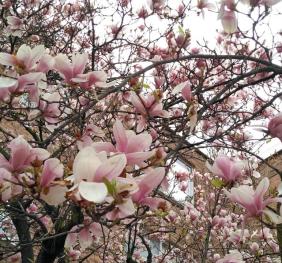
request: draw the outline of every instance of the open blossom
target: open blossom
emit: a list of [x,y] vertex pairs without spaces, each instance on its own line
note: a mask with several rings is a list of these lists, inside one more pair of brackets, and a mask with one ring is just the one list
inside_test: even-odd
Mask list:
[[266,206],[271,203],[276,202],[280,202],[282,201],[278,198],[268,198],[264,201],[264,195],[267,191],[269,186],[269,178],[265,178],[260,181],[260,182],[255,191],[251,186],[246,185],[242,185],[238,187],[233,187],[230,192],[226,191],[226,194],[232,201],[237,203],[246,209],[247,215],[245,216],[250,217],[255,217],[260,216],[264,213],[266,212]]
[[191,87],[188,81],[184,81],[186,82],[183,82],[179,84],[175,87],[174,88],[172,92],[173,95],[181,92],[182,97],[189,102],[193,99],[192,94]]
[[23,33],[24,33],[23,29],[24,23],[23,25],[23,20],[19,18],[16,16],[7,16],[7,22],[8,26],[6,28],[6,34],[18,37],[22,37]]
[[45,93],[42,100],[39,101],[39,108],[42,112],[44,119],[49,123],[53,124],[58,122],[58,117],[60,116],[61,112],[59,108],[59,106],[60,94],[57,92],[50,94]]
[[86,54],[73,54],[72,59],[72,64],[68,59],[67,55],[63,54],[58,54],[55,58],[55,68],[65,80],[68,83],[72,83],[72,79],[76,77],[78,76],[76,75],[82,74],[85,68],[86,64],[88,60],[88,55]]
[[239,178],[241,177],[243,167],[242,162],[237,162],[230,160],[227,156],[221,155],[216,158],[212,167],[208,163],[208,167],[212,173],[223,179],[226,183],[234,182]]
[[72,54],[72,62],[69,61],[67,55],[63,54],[58,54],[55,58],[55,68],[60,74],[64,79],[66,83],[71,84],[75,83],[79,85],[82,89],[89,89],[93,86],[100,87],[109,87],[114,85],[114,82],[106,83],[107,77],[106,72],[102,71],[93,71],[83,74],[88,60],[88,55],[84,53],[85,54]]
[[23,25],[23,21],[19,18],[15,16],[7,16],[7,22],[10,28],[10,29],[15,30],[21,29],[22,25]]
[[151,192],[159,185],[160,185],[165,175],[165,170],[163,167],[159,167],[147,173],[145,176],[141,177],[139,182],[138,183],[139,190],[135,193],[134,193],[132,197],[133,201],[140,204],[147,205],[151,207],[156,205],[155,201],[159,201],[152,198],[148,197]]
[[14,172],[21,172],[26,168],[31,165],[31,163],[37,159],[42,161],[48,158],[50,154],[47,150],[39,148],[32,148],[28,143],[22,136],[18,136],[18,137],[14,139],[8,144],[8,148],[12,149],[11,150],[10,157],[8,161],[4,156],[0,154],[0,168],[4,168],[9,171]]
[[45,49],[43,45],[35,46],[33,49],[25,44],[21,46],[20,47],[17,52],[16,55],[5,53],[0,53],[0,64],[8,66],[13,66],[20,74],[34,71],[41,72],[46,72],[52,68],[54,62],[52,57],[46,53]]
[[77,155],[74,161],[73,166],[73,172],[74,182],[78,187],[78,191],[82,198],[92,202],[99,203],[103,202],[106,197],[108,193],[107,189],[104,183],[102,183],[104,179],[111,180],[119,176],[125,167],[126,165],[126,158],[124,154],[118,154],[112,157],[107,158],[106,152],[97,153],[93,146],[87,146],[81,150]]
[[126,157],[127,163],[129,165],[142,165],[143,162],[148,159],[154,155],[154,151],[148,151],[149,148],[152,142],[152,137],[146,132],[137,135],[131,130],[125,130],[121,122],[118,119],[113,126],[113,133],[116,144],[114,147],[113,144],[106,142],[102,142],[94,143],[93,146],[97,152],[105,151],[109,153],[112,152],[117,152],[124,153]]
[[106,231],[106,228],[104,228],[99,224],[95,222],[92,223],[85,226],[84,225],[80,225],[74,226],[68,234],[65,243],[65,248],[70,248],[72,249],[77,243],[78,242],[82,251],[84,250],[92,244],[94,240],[98,240]]
[[40,184],[43,187],[48,187],[54,179],[59,178],[60,178],[63,176],[64,168],[62,163],[56,158],[50,158],[44,162],[43,170],[42,172]]
[[129,100],[135,108],[137,112],[145,116],[149,115],[151,117],[160,117],[167,118],[169,117],[169,113],[165,110],[163,110],[163,106],[161,102],[162,101],[157,100],[154,95],[150,94],[146,96],[140,95],[138,96],[135,92],[131,92],[129,98]]
[[281,113],[272,118],[268,124],[268,129],[269,133],[272,137],[276,137],[280,139],[282,142],[282,115]]

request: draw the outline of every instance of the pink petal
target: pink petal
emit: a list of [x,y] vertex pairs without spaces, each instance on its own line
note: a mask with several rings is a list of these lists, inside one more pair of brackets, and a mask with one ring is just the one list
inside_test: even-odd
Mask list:
[[146,160],[147,160],[152,157],[155,153],[155,151],[150,151],[148,152],[142,152],[128,153],[126,154],[127,162],[128,165],[134,165],[134,164],[138,165],[142,163]]
[[45,73],[52,69],[53,69],[55,62],[55,61],[52,56],[51,56],[48,54],[44,54],[41,58],[37,66],[37,70],[41,72]]
[[8,66],[12,66],[16,65],[17,59],[16,61],[16,57],[13,55],[8,54],[6,53],[2,53],[1,51],[0,56],[0,64]]
[[150,194],[154,188],[156,188],[162,181],[165,175],[165,170],[162,166],[151,171],[143,178],[139,184],[139,191],[132,196],[133,200],[136,202],[142,202],[142,200]]
[[229,34],[236,32],[237,28],[237,19],[234,11],[229,11],[225,10],[222,15],[221,20],[224,31]]
[[10,171],[11,169],[12,171],[12,167],[9,161],[1,154],[0,155],[0,168],[5,168],[5,169]]
[[118,119],[113,126],[113,131],[114,137],[116,141],[116,147],[118,151],[122,152],[126,152],[128,142],[124,127],[123,126],[122,124]]
[[96,171],[101,164],[101,160],[99,155],[98,155],[93,147],[89,146],[87,146],[80,150],[75,159],[73,165],[73,172],[75,179],[75,183],[78,183],[83,180],[92,181],[96,172]]
[[89,232],[88,228],[83,228],[78,234],[78,238],[81,249],[81,250],[85,250],[87,248],[92,244],[93,240],[93,239],[90,232]]
[[70,231],[67,236],[65,242],[64,247],[66,248],[70,248],[74,246],[76,242],[78,237],[78,233],[74,231],[77,231],[78,227],[79,226],[74,226]]
[[72,59],[73,69],[73,77],[74,77],[78,74],[84,73],[83,72],[84,70],[87,62],[88,60],[88,56],[85,52],[84,54],[78,54],[74,55]]
[[30,153],[31,147],[23,137],[20,136],[10,142],[9,147],[11,150],[11,156],[10,160],[11,166],[12,166],[14,171],[18,171],[25,168],[25,167],[30,164],[26,162],[30,155]]
[[135,92],[131,92],[130,95],[130,100],[133,105],[136,109],[137,112],[143,114],[143,115],[147,115],[147,112],[143,104],[138,96],[137,96]]
[[0,170],[0,182],[1,184],[7,180],[10,181],[12,176],[11,172],[10,172],[6,169],[1,167]]
[[106,142],[94,142],[92,145],[95,150],[95,151],[99,152],[104,151],[108,152],[106,153],[116,152],[116,150],[112,143]]
[[191,87],[189,86],[187,86],[183,88],[181,93],[183,98],[188,101],[188,102],[192,100],[192,96]]
[[17,52],[16,59],[17,57],[17,60],[24,64],[28,63],[30,61],[31,57],[31,48],[25,44],[21,45]]
[[88,73],[89,85],[92,85],[99,81],[100,82],[106,82],[107,78],[107,75],[105,71],[93,71]]
[[26,88],[27,85],[33,84],[39,82],[44,76],[44,74],[40,72],[32,72],[34,73],[30,73],[23,75],[21,75],[18,79],[18,84],[19,88],[23,89]]
[[53,158],[46,160],[44,163],[43,171],[42,172],[40,185],[43,187],[48,187],[53,180],[57,178],[61,178],[62,177],[64,172],[64,167],[62,163],[56,158]]
[[33,161],[37,159],[38,160],[43,161],[47,159],[48,157],[49,159],[50,154],[47,150],[40,148],[32,148],[31,150],[30,161]]
[[136,210],[133,203],[131,199],[129,198],[130,199],[126,199],[122,204],[118,205],[118,207],[122,215],[122,217],[126,217],[135,213]]
[[65,54],[60,54],[55,57],[55,63],[54,68],[60,73],[61,73],[67,82],[73,77],[73,69],[71,64],[68,58]]
[[190,82],[186,81],[184,82],[183,82],[174,87],[171,93],[173,95],[177,94],[178,93],[182,92],[182,91],[184,88],[185,87],[190,84],[188,83]]
[[95,222],[93,223],[89,226],[89,229],[91,232],[95,237],[99,237],[103,236],[103,230],[101,224]]
[[112,179],[117,177],[121,174],[125,167],[127,162],[126,156],[124,154],[120,154],[110,158],[105,162],[100,165],[96,172],[94,181],[99,182],[103,181],[103,178],[106,178],[111,181]]
[[68,188],[64,186],[56,185],[51,187],[50,187],[47,194],[41,192],[40,198],[46,202],[47,204],[56,206],[61,204],[66,200],[65,195],[68,190]]
[[267,191],[269,187],[269,179],[266,177],[262,179],[257,187],[255,191],[255,198],[262,198]]
[[128,139],[127,152],[127,153],[140,152],[147,150],[148,150],[152,143],[152,139],[151,135],[146,132],[143,133],[138,135],[132,136]]
[[[28,70],[29,70],[35,66],[35,65],[45,53],[45,49],[43,45],[41,45],[34,47],[31,51],[31,52],[29,60],[25,61],[24,62]],[[18,58],[18,53],[17,56]]]

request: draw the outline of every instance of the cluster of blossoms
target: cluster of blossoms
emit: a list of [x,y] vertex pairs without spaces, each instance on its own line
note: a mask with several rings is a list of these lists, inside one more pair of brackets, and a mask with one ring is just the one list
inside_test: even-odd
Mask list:
[[[11,252],[4,251],[8,256],[15,252],[27,250],[35,244],[42,244],[39,255],[53,263],[63,253],[76,263],[89,251],[105,262],[142,262],[146,256],[148,262],[171,262],[180,255],[184,262],[241,263],[248,259],[269,262],[280,252],[273,228],[282,223],[282,215],[273,208],[282,201],[270,190],[268,177],[257,181],[258,174],[246,159],[251,137],[244,130],[245,123],[271,117],[266,134],[282,140],[282,121],[281,114],[272,118],[275,106],[269,106],[271,98],[264,100],[258,95],[265,94],[275,97],[275,85],[268,83],[281,73],[281,66],[275,65],[271,54],[281,55],[281,45],[274,43],[271,48],[258,43],[255,25],[249,32],[240,28],[241,16],[261,24],[268,13],[281,0],[222,0],[217,4],[207,0],[188,1],[177,4],[162,0],[151,0],[136,9],[134,0],[106,1],[25,1],[1,1],[3,23],[1,40],[4,44],[0,54],[0,104],[5,116],[0,121],[1,140],[0,151],[0,194],[1,206],[12,220],[3,220],[4,229],[11,229],[8,235],[1,233],[1,240],[11,240]],[[217,153],[213,163],[207,165],[210,173],[179,172],[173,175],[181,191],[187,194],[192,180],[194,195],[179,203],[169,195],[167,174],[171,164],[187,150],[192,152],[200,147],[213,148],[223,147],[240,150],[241,155],[236,158]],[[216,39],[218,46],[215,52],[206,44],[201,47],[192,47],[193,34],[186,27],[186,15],[216,9],[224,31]],[[163,243],[164,252],[154,256],[148,247],[159,241]],[[115,9],[114,24],[103,27],[103,18]],[[22,237],[16,222],[19,218],[29,232]],[[21,129],[9,131],[4,121],[18,123]],[[19,254],[14,254],[9,260],[20,260]],[[155,21],[166,22],[163,29]],[[31,262],[32,258],[22,258]]]

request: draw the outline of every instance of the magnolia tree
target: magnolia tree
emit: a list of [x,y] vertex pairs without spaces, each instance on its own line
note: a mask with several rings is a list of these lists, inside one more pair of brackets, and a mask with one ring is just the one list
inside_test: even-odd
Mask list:
[[[88,0],[66,1],[9,0],[1,1],[0,48],[0,104],[1,110],[0,135],[0,180],[1,214],[0,249],[3,262],[136,262],[215,262],[219,263],[262,262],[278,262],[282,254],[282,221],[280,207],[282,190],[276,184],[269,188],[269,178],[256,172],[257,162],[265,163],[261,149],[273,137],[282,140],[282,114],[280,116],[282,40],[280,29],[281,5],[280,0],[223,0],[219,1],[121,0],[94,1]],[[187,163],[191,152],[203,152],[210,160],[207,164],[207,173],[174,171],[172,167],[185,153]],[[189,180],[194,182],[194,195],[192,201],[179,202],[170,196],[171,186],[176,185],[182,192],[186,192]],[[208,39],[197,39],[197,30],[202,30],[194,21],[210,21],[209,29],[216,34]],[[267,163],[272,170],[281,175],[279,168]],[[163,247],[156,254],[154,242]]]

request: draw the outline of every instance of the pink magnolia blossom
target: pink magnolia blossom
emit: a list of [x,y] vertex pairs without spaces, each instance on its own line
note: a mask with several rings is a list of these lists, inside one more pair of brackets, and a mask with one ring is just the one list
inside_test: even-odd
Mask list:
[[148,159],[154,155],[154,151],[148,151],[149,148],[152,142],[152,137],[146,132],[137,135],[131,130],[125,130],[121,122],[118,119],[113,126],[113,133],[116,143],[115,147],[110,143],[106,142],[94,143],[93,146],[97,152],[105,151],[109,153],[112,152],[117,152],[124,153],[126,157],[127,163],[129,165],[142,165],[144,161]]
[[188,81],[184,81],[186,82],[183,82],[179,84],[175,87],[174,88],[172,92],[173,96],[174,95],[178,93],[181,92],[182,97],[189,102],[193,99],[192,94],[191,87]]
[[48,123],[53,124],[57,123],[58,121],[58,117],[60,116],[61,112],[59,108],[60,94],[57,92],[50,94],[44,94],[43,99],[39,101],[39,108],[42,112],[44,118]]
[[57,178],[61,178],[63,176],[64,168],[63,164],[56,158],[50,158],[44,162],[43,170],[41,175],[41,179],[40,183],[41,187],[49,187],[52,181]]
[[280,139],[282,142],[282,115],[281,113],[272,118],[268,124],[268,129],[269,133],[272,137],[276,137]]
[[163,110],[163,106],[161,102],[161,101],[156,100],[155,96],[151,95],[151,94],[146,96],[140,95],[138,96],[135,92],[131,92],[130,95],[129,100],[135,108],[137,112],[143,115],[143,116],[158,117],[168,118],[169,117],[169,113],[165,110]]
[[10,29],[12,30],[16,30],[21,29],[22,25],[23,25],[23,21],[19,18],[15,16],[7,16],[7,22],[8,24]]
[[82,74],[85,68],[88,59],[88,55],[84,53],[85,54],[73,54],[72,57],[72,64],[68,59],[67,55],[63,54],[58,54],[55,58],[55,63],[54,68],[59,72],[61,76],[65,79],[66,83],[70,84],[72,83],[72,79],[77,77],[80,74]]
[[93,144],[93,139],[92,141],[91,134],[92,136],[94,135],[98,137],[104,137],[105,135],[105,134],[102,129],[97,126],[92,124],[88,124],[85,128],[82,135],[81,136],[77,142],[77,145],[80,151],[83,147],[90,146]]
[[40,82],[43,78],[44,77],[43,73],[39,72],[34,72],[22,75],[17,78],[0,77],[0,99],[5,101],[5,100],[9,99],[10,95],[14,93],[21,93],[25,92],[29,93],[29,97],[30,101],[32,101],[36,103],[38,103],[39,99],[39,89],[38,87]]
[[234,182],[239,178],[241,177],[243,167],[242,162],[237,162],[230,160],[227,156],[221,155],[216,158],[212,167],[208,163],[208,167],[212,173],[223,179],[226,183]]
[[237,19],[234,11],[226,10],[224,10],[221,15],[220,17],[224,31],[229,34],[231,34],[237,31]]
[[115,82],[112,82],[106,83],[108,77],[105,71],[92,71],[85,74],[79,74],[74,78],[72,78],[72,81],[79,84],[80,87],[84,89],[89,89],[94,86],[104,88],[113,86]]
[[224,30],[226,33],[231,34],[237,31],[237,19],[235,14],[235,10],[236,4],[235,6],[234,0],[223,0],[221,3],[221,5],[218,16],[218,19],[220,19]]
[[59,185],[56,185],[49,187],[46,192],[44,191],[43,190],[40,194],[40,198],[46,202],[47,204],[55,206],[62,204],[66,199],[66,197],[65,196],[68,190],[69,189],[65,186]]
[[107,83],[107,76],[106,72],[102,71],[93,71],[83,74],[86,65],[88,60],[88,54],[72,54],[72,64],[68,58],[65,54],[60,54],[55,57],[55,68],[65,80],[66,83],[70,84],[74,84],[74,83],[78,84],[81,88],[85,89],[89,89],[93,87],[93,86],[102,88],[114,86],[115,82],[111,82]]
[[78,187],[78,191],[83,198],[91,202],[102,203],[106,197],[108,193],[107,189],[104,183],[102,183],[104,179],[111,180],[119,176],[124,169],[126,165],[126,158],[124,154],[118,154],[112,157],[108,158],[105,152],[97,153],[93,147],[87,146],[81,150],[77,155],[74,161],[73,166],[73,172],[74,182]]
[[122,202],[118,203],[112,211],[106,214],[107,219],[110,220],[115,220],[125,218],[130,215],[134,214],[134,213],[136,210],[133,203],[131,198],[125,198],[127,199],[123,199]]
[[242,185],[238,187],[233,187],[230,192],[226,191],[226,194],[232,201],[237,203],[246,209],[247,215],[245,216],[250,217],[254,217],[261,216],[266,210],[266,206],[271,203],[276,202],[281,202],[281,199],[277,198],[268,198],[264,201],[264,195],[267,191],[269,186],[269,178],[265,178],[260,181],[260,182],[255,191],[254,190],[251,186],[246,185]]
[[[41,67],[40,65],[38,70],[37,70],[38,65],[42,64],[46,65],[46,64],[50,66],[51,67],[47,70],[51,69],[52,64],[52,59],[49,55],[45,56],[46,52],[44,46],[42,45],[37,46],[32,49],[28,46],[24,44],[19,48],[16,55],[12,55],[7,53],[0,53],[0,64],[8,66],[14,66],[17,71],[21,74],[23,73],[27,73],[33,71],[40,71]],[[46,67],[44,71],[45,73],[46,71]],[[40,60],[43,59],[43,61]]]
[[[68,234],[65,243],[65,248],[71,248],[75,246],[77,242],[78,242],[82,251],[83,251],[92,244],[94,240],[98,240],[106,231],[106,229],[102,227],[103,226],[98,223],[94,222],[90,224],[85,226],[83,225],[79,226],[81,225],[74,226]],[[82,229],[79,228],[82,227]]]
[[22,37],[23,33],[23,20],[15,16],[7,16],[7,22],[8,26],[6,28],[6,33],[14,36],[21,37]]
[[132,196],[133,201],[137,203],[146,205],[150,206],[150,204],[154,204],[154,200],[149,198],[148,197],[151,192],[158,186],[159,186],[164,178],[165,174],[165,170],[162,166],[158,168],[154,169],[142,177],[141,177],[139,183],[138,181],[139,190],[135,193]]
[[2,155],[0,153],[0,167],[7,169],[8,171],[15,172],[21,172],[26,168],[31,165],[31,163],[37,159],[42,161],[48,158],[50,154],[47,150],[39,148],[32,148],[28,143],[22,136],[18,136],[18,137],[12,140],[8,145],[8,146],[11,150],[9,161]]

